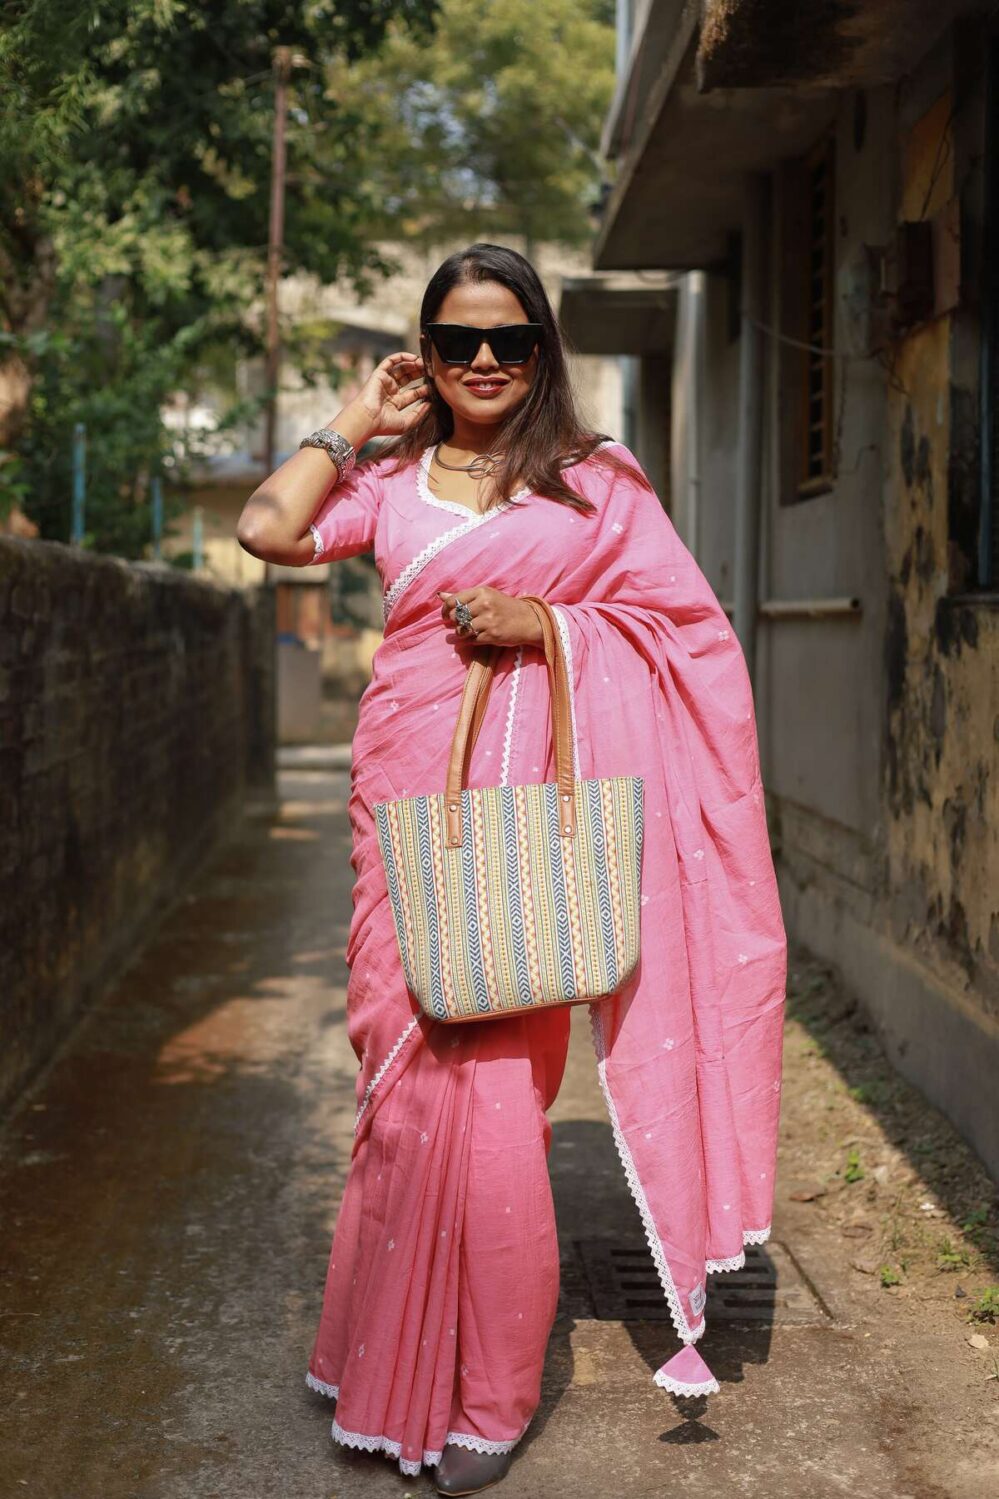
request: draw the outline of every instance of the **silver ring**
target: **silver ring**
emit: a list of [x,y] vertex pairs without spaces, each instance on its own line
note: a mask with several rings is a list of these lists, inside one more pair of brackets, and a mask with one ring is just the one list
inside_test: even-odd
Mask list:
[[463,601],[459,601],[455,607],[455,620],[458,625],[471,630],[475,633],[469,605]]

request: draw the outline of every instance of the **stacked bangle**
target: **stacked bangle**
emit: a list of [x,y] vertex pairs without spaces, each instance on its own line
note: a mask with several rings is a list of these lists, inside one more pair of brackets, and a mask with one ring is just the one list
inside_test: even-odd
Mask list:
[[324,448],[337,470],[337,482],[342,482],[350,472],[356,461],[355,449],[343,435],[330,428],[320,428],[300,441],[299,447],[311,446]]

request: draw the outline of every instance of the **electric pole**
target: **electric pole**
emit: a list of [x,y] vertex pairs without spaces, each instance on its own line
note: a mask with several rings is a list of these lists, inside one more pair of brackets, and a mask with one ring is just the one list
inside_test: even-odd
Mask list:
[[288,83],[291,69],[292,52],[290,47],[280,46],[275,49],[273,66],[275,77],[275,109],[273,133],[271,193],[266,284],[266,381],[268,390],[264,455],[265,477],[274,470],[277,420],[277,396],[281,354],[279,336],[278,309],[278,292],[283,251],[286,156],[286,126]]

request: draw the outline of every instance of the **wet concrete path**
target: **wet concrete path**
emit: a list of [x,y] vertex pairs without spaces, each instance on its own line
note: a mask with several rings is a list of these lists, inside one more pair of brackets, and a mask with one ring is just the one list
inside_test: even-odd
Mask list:
[[[343,1499],[434,1493],[430,1475],[405,1480],[387,1459],[344,1453],[329,1441],[330,1403],[304,1387],[335,1212],[349,1155],[356,1066],[345,1032],[343,951],[352,900],[345,771],[293,768],[282,773],[280,808],[252,808],[190,889],[179,896],[145,950],[82,1025],[6,1126],[0,1163],[3,1280],[0,1304],[0,1499],[25,1493],[56,1499]],[[584,1011],[578,1011],[569,1071],[555,1110],[552,1165],[563,1250],[563,1305],[550,1348],[544,1403],[501,1490],[509,1498],[599,1496],[855,1495],[868,1499],[987,1499],[999,1486],[969,1411],[972,1372],[953,1362],[950,1397],[939,1396],[939,1361],[955,1360],[955,1338],[928,1330],[899,1353],[899,1316],[852,1282],[840,1242],[782,1188],[774,1254],[790,1292],[775,1325],[745,1330],[719,1320],[701,1346],[723,1385],[721,1395],[680,1407],[652,1384],[651,1373],[677,1346],[668,1323],[599,1318],[601,1248],[642,1243],[599,1095]],[[784,1184],[794,1180],[795,1153],[811,1117],[803,1065],[791,1050],[784,1106]]]

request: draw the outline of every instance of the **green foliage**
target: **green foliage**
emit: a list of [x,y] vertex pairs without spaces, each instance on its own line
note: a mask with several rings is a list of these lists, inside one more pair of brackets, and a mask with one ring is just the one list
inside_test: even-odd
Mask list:
[[884,1288],[888,1288],[902,1284],[902,1276],[895,1268],[888,1264],[883,1264],[879,1270],[880,1285]]
[[995,1323],[999,1314],[999,1286],[990,1286],[982,1293],[969,1311],[969,1318],[976,1321]]
[[844,1172],[844,1180],[851,1184],[863,1179],[865,1174],[860,1161],[860,1155],[858,1147],[851,1147],[847,1156],[847,1163]]
[[[268,392],[240,401],[232,386],[235,366],[262,353],[276,46],[291,47],[283,272],[348,282],[364,297],[395,267],[384,243],[527,234],[529,240],[583,244],[593,231],[588,207],[599,191],[598,137],[614,88],[613,0],[278,0],[191,4],[185,0],[117,0],[83,9],[67,0],[25,0],[7,7],[0,37],[0,516],[19,502],[49,537],[69,537],[73,423],[87,426],[87,545],[141,556],[149,538],[148,479],[160,472],[176,491],[205,440],[161,415],[178,391],[192,404],[209,392],[232,428],[258,411]],[[319,320],[284,329],[285,359],[309,381],[328,376],[337,328]]]
[[351,100],[372,128],[358,138],[363,152],[357,166],[382,208],[386,231],[428,245],[454,238],[496,240],[507,234],[577,246],[589,242],[595,226],[589,210],[598,198],[602,172],[596,149],[615,86],[612,6],[595,0],[476,0],[442,0],[434,33],[420,38],[391,25],[384,46],[351,69],[332,63],[329,86],[338,97]]
[[882,1108],[891,1101],[895,1088],[894,1080],[877,1077],[862,1082],[849,1088],[850,1096],[865,1106],[877,1108]]
[[961,1224],[962,1230],[979,1251],[987,1252],[996,1246],[996,1238],[991,1226],[989,1208],[982,1206],[969,1212],[967,1216]]
[[[72,435],[75,422],[86,424],[86,545],[128,557],[140,557],[150,539],[151,517],[148,502],[148,478],[154,473],[180,476],[186,459],[198,450],[193,442],[163,425],[161,410],[172,391],[190,378],[189,344],[198,337],[195,330],[178,330],[167,344],[158,342],[165,332],[159,319],[131,320],[124,302],[110,304],[99,318],[82,316],[80,303],[67,298],[62,334],[48,340],[37,360],[28,420],[21,442],[21,455],[32,482],[27,509],[44,536],[67,540],[70,533],[72,478]],[[182,506],[166,500],[167,523]]]
[[937,1268],[943,1272],[958,1271],[968,1266],[970,1262],[970,1255],[967,1249],[961,1247],[955,1248],[952,1241],[947,1237],[941,1239],[938,1249]]
[[87,526],[94,545],[136,556],[148,535],[142,477],[162,467],[179,475],[195,444],[164,429],[159,412],[178,388],[196,398],[200,380],[263,348],[262,313],[271,175],[275,46],[289,45],[295,58],[289,94],[284,273],[310,272],[325,283],[345,276],[362,295],[389,266],[371,240],[369,189],[356,177],[354,138],[362,123],[327,90],[325,74],[331,57],[356,60],[380,41],[390,20],[421,35],[431,22],[436,0],[352,0],[348,3],[260,0],[192,5],[183,0],[124,0],[82,9],[66,0],[27,0],[6,10],[0,41],[0,441],[20,462],[0,462],[0,515],[21,501],[47,536],[68,537],[71,424],[84,419],[88,430]]

